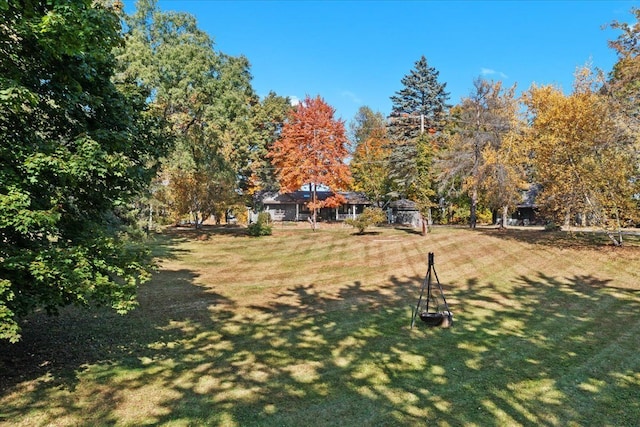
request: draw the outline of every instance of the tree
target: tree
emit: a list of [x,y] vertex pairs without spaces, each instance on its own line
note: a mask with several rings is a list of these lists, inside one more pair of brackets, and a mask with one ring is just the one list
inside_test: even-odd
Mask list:
[[249,194],[253,194],[261,190],[272,191],[277,191],[279,187],[273,166],[267,155],[273,144],[280,137],[283,126],[292,108],[290,101],[287,97],[278,96],[275,92],[270,92],[262,101],[254,106],[252,117],[253,127],[256,131],[251,149],[251,156],[249,166],[251,173],[249,181],[248,190]]
[[254,121],[255,109],[260,103],[251,85],[250,63],[244,56],[234,57],[222,53],[217,78],[216,92],[213,99],[209,100],[212,108],[207,108],[205,116],[208,132],[207,138],[219,144],[221,154],[237,176],[236,188],[245,193],[249,187],[249,182],[252,172],[251,165],[253,157],[253,149],[257,136],[254,127]]
[[390,175],[392,192],[415,202],[421,215],[422,230],[424,235],[429,231],[432,222],[431,211],[435,204],[433,200],[435,194],[434,185],[435,181],[434,170],[434,156],[437,143],[437,136],[426,133],[409,143],[394,147],[389,160],[391,167]]
[[164,183],[165,191],[157,191],[157,197],[165,202],[175,218],[191,215],[197,226],[210,215],[220,216],[228,207],[238,203],[239,189],[246,190],[251,152],[250,145],[253,138],[252,105],[258,102],[250,83],[249,62],[243,57],[232,57],[215,51],[210,37],[198,28],[195,18],[185,13],[159,11],[155,0],[139,0],[136,12],[126,18],[128,28],[125,47],[118,56],[121,66],[119,78],[148,89],[150,108],[171,125],[170,129],[176,140],[175,149],[165,160],[162,173],[157,181]]
[[348,188],[351,178],[348,165],[344,162],[349,153],[346,146],[347,140],[343,121],[334,119],[335,110],[319,96],[312,98],[308,96],[290,115],[282,130],[281,137],[272,146],[269,155],[275,167],[280,187],[285,191],[295,191],[308,184],[313,195],[312,201],[307,204],[313,212],[312,221],[314,231],[316,227],[316,217],[317,209],[325,206],[334,207],[344,202],[343,197],[337,194],[321,202],[317,200],[316,191],[318,186],[325,186],[334,191],[342,190]]
[[632,12],[636,20],[633,24],[615,22],[610,25],[621,32],[617,39],[609,42],[610,47],[616,51],[618,59],[609,75],[609,79],[604,86],[603,92],[607,95],[611,110],[614,114],[616,139],[627,146],[629,151],[634,153],[636,169],[633,178],[636,183],[640,183],[640,9],[633,7]]
[[429,67],[426,59],[423,55],[415,64],[415,68],[411,70],[409,74],[403,77],[401,81],[403,88],[391,97],[392,107],[390,133],[394,140],[410,140],[423,133],[428,129],[435,129],[440,128],[448,107],[447,102],[449,95],[445,90],[447,84],[438,82],[439,72],[433,67]]
[[174,150],[164,165],[163,174],[167,183],[162,194],[162,200],[172,208],[173,218],[176,223],[185,215],[189,215],[197,228],[209,217],[221,218],[228,206],[232,204],[237,196],[235,191],[236,177],[233,171],[221,156],[208,156],[208,152],[192,147],[191,152],[179,150],[183,146],[179,140],[178,149]]
[[349,125],[349,138],[352,145],[352,148],[355,152],[357,146],[365,142],[375,134],[377,134],[382,130],[386,131],[387,123],[382,113],[373,111],[369,106],[361,106],[358,110],[354,118]]
[[447,188],[458,187],[461,192],[468,194],[470,201],[470,228],[476,228],[478,203],[482,199],[493,209],[502,208],[502,226],[506,226],[508,209],[521,198],[520,191],[524,184],[523,154],[518,139],[520,124],[518,117],[518,103],[515,97],[515,85],[510,88],[503,88],[502,83],[490,81],[479,78],[474,81],[474,90],[455,110],[452,136],[449,139],[447,149],[442,152],[438,161],[440,189],[442,193]]
[[482,200],[492,211],[500,213],[499,222],[501,228],[507,228],[509,213],[522,199],[523,192],[529,189],[532,184],[527,180],[528,174],[526,152],[523,145],[518,122],[514,121],[514,127],[501,136],[500,144],[496,146],[492,145],[486,146],[482,154],[484,162],[482,177],[479,188]]
[[146,111],[143,93],[113,83],[114,64],[113,49],[121,42],[119,10],[91,0],[22,2],[2,0],[0,4],[2,10],[0,58],[0,215],[0,339],[19,340],[19,318],[39,308],[53,314],[61,307],[71,304],[80,306],[105,305],[123,313],[134,308],[137,285],[148,277],[150,262],[145,249],[141,247],[129,214],[132,203],[147,186],[155,171],[155,160],[165,152],[167,141],[157,123]]
[[635,155],[628,145],[616,139],[614,116],[606,97],[593,87],[599,88],[587,77],[594,75],[588,68],[578,70],[577,84],[572,95],[566,96],[559,90],[551,86],[533,87],[525,94],[525,102],[529,110],[531,126],[527,137],[536,179],[542,186],[542,191],[538,196],[537,201],[551,218],[560,223],[571,224],[575,217],[580,216],[593,225],[602,227],[615,245],[622,245],[621,226],[624,220],[638,215],[637,208],[633,202],[633,195],[637,190],[634,186]]
[[620,110],[631,120],[636,132],[640,124],[640,29],[640,8],[633,8],[632,12],[636,19],[635,23],[631,24],[614,21],[610,26],[622,32],[617,39],[609,42],[609,46],[616,51],[618,59],[609,76],[608,84],[605,88],[615,101]]
[[416,202],[422,215],[423,233],[428,230],[424,217],[431,225],[431,208],[436,205],[433,200],[434,190],[433,158],[440,138],[437,134],[444,125],[444,119],[448,107],[447,102],[449,95],[445,90],[447,84],[438,82],[439,73],[434,67],[429,67],[426,59],[423,55],[415,64],[415,68],[400,81],[405,86],[392,97],[392,111],[389,126],[389,134],[393,142],[393,147],[390,159],[391,176],[397,193]]
[[353,179],[352,188],[356,191],[361,191],[380,207],[390,190],[389,165],[389,158],[391,151],[390,142],[387,136],[386,122],[381,113],[375,113],[368,107],[364,106],[360,108],[354,120],[350,125],[352,135],[353,155],[349,165]]

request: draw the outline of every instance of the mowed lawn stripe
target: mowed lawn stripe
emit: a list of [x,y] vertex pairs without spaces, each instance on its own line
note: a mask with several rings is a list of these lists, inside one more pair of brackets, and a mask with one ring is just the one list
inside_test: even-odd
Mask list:
[[[627,265],[638,260],[638,245],[627,248],[593,247],[590,239],[533,231],[436,227],[426,237],[406,229],[376,228],[361,236],[344,227],[324,227],[317,231],[276,225],[273,236],[250,238],[239,229],[212,228],[196,231],[175,230],[159,237],[154,246],[161,268],[140,290],[140,308],[123,318],[107,311],[64,310],[60,317],[32,316],[25,326],[23,343],[0,351],[2,387],[0,423],[18,426],[45,425],[126,425],[321,426],[366,425],[633,425],[640,416],[636,395],[640,395],[640,334],[640,291],[636,271]],[[427,267],[427,252],[436,253],[436,268],[456,319],[451,329],[429,328],[419,321],[412,330],[409,323]]]

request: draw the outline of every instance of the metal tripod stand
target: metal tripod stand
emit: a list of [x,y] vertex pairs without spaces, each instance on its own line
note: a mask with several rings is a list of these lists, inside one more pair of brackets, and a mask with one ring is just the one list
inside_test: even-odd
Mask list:
[[[431,326],[437,326],[441,325],[446,317],[449,325],[452,324],[452,315],[448,305],[441,285],[438,278],[434,263],[434,253],[430,252],[428,254],[428,270],[424,280],[423,281],[419,298],[417,305],[412,317],[411,328],[415,325],[415,320],[416,316],[420,316],[421,320]],[[429,304],[431,299],[435,300],[436,299],[432,292],[432,276],[435,276],[436,282],[446,310],[443,312],[429,312]],[[422,300],[424,295],[425,287],[427,288],[427,297],[425,310],[421,311]]]

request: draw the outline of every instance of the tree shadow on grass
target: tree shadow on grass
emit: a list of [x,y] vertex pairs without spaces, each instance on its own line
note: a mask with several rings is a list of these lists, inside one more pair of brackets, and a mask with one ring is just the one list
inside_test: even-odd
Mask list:
[[[16,344],[0,343],[0,401],[12,395],[21,396],[18,401],[12,400],[0,405],[0,425],[6,419],[20,425],[22,417],[32,411],[42,410],[43,425],[55,422],[61,425],[91,424],[96,425],[110,424],[108,420],[118,420],[112,411],[122,400],[122,396],[133,389],[144,386],[144,380],[125,382],[127,389],[102,386],[114,381],[119,371],[140,371],[148,364],[173,359],[179,351],[180,344],[191,337],[193,330],[211,329],[233,315],[233,304],[223,296],[194,283],[198,275],[189,269],[161,271],[153,275],[151,282],[140,286],[138,293],[139,307],[124,316],[105,308],[84,309],[66,306],[56,317],[39,312],[30,315],[22,321],[22,340]],[[180,251],[177,247],[179,240],[159,236],[154,247],[154,253],[165,258],[175,258]],[[87,374],[95,381],[95,398],[90,398],[79,408],[73,394],[81,392]]]
[[0,345],[0,392],[4,392],[22,382],[45,376],[69,385],[77,383],[77,375],[83,366],[99,363],[127,362],[136,364],[140,357],[158,357],[159,352],[152,348],[155,343],[173,342],[185,335],[179,328],[171,328],[172,323],[188,322],[210,326],[213,320],[201,313],[211,306],[227,306],[229,302],[225,298],[193,284],[196,275],[187,270],[161,272],[163,286],[159,287],[153,282],[140,288],[138,297],[139,307],[125,315],[119,315],[105,308],[87,309],[67,307],[56,316],[49,316],[43,313],[35,313],[25,319],[22,326],[22,340],[15,344],[4,343]]
[[153,233],[147,241],[149,247],[150,247],[152,256],[157,259],[177,259],[179,255],[187,253],[187,250],[180,248],[181,244],[189,241],[188,237],[186,236],[173,235],[165,233]]
[[228,225],[204,225],[198,228],[192,227],[170,227],[165,229],[164,233],[172,238],[178,237],[193,240],[207,240],[214,236],[218,235],[236,237],[248,237],[248,231],[246,227],[238,225]]
[[383,234],[379,231],[371,230],[366,230],[362,232],[360,232],[356,231],[352,233],[351,232],[351,236],[375,236]]
[[[591,231],[578,229],[565,231],[546,231],[538,228],[534,229],[512,228],[503,229],[495,228],[480,228],[472,231],[489,236],[539,245],[544,245],[562,248],[579,248],[600,249],[604,247],[614,247],[611,241],[603,231]],[[628,234],[624,235],[625,245],[634,248],[640,247],[640,237],[634,233]]]
[[[482,411],[501,419],[501,423],[524,425],[530,424],[545,425],[565,424],[569,421],[589,424],[598,413],[624,412],[622,402],[610,404],[614,396],[640,392],[640,378],[625,384],[614,378],[627,375],[640,367],[640,360],[636,357],[627,358],[639,341],[627,328],[620,328],[621,323],[638,330],[640,319],[637,312],[640,301],[633,292],[612,290],[609,286],[610,280],[588,275],[558,278],[540,272],[536,277],[519,277],[512,292],[504,292],[491,283],[470,283],[466,290],[458,292],[457,297],[471,306],[463,310],[461,324],[453,332],[458,342],[457,347],[466,365],[459,368],[467,371],[466,378],[474,383],[473,388],[477,404]],[[614,421],[608,418],[604,421],[625,424],[623,416]],[[473,318],[466,318],[466,313],[474,313]]]
[[396,230],[402,231],[404,232],[411,235],[422,235],[422,231],[419,229],[410,227],[402,226],[397,226],[393,228]]
[[[373,286],[357,281],[330,290],[304,280],[265,301],[243,307],[194,283],[195,274],[187,270],[161,271],[141,293],[141,309],[123,318],[105,314],[62,321],[55,329],[44,323],[28,327],[38,338],[18,352],[27,360],[18,359],[27,376],[12,379],[2,390],[15,389],[47,372],[59,383],[35,382],[35,391],[25,388],[19,404],[5,405],[3,414],[16,417],[39,405],[48,405],[57,411],[40,413],[43,424],[73,416],[87,424],[164,424],[175,422],[202,425],[274,426],[279,425],[422,425],[429,422],[445,425],[554,425],[604,423],[629,426],[640,413],[636,397],[640,392],[640,359],[635,355],[640,337],[640,300],[636,292],[610,288],[610,278],[587,275],[558,278],[541,273],[518,277],[508,286],[473,277],[461,284],[442,284],[456,319],[452,329],[429,328],[421,324],[410,330],[411,315],[423,277],[389,277],[383,284]],[[49,359],[61,344],[73,346],[72,358]],[[72,396],[80,391],[98,396],[79,407]],[[68,391],[64,398],[55,391],[58,386]],[[148,400],[136,407],[136,397]],[[29,356],[33,350],[47,356]]]
[[[452,425],[466,424],[555,425],[570,422],[589,423],[599,411],[616,414],[609,422],[624,422],[627,403],[615,400],[616,395],[632,395],[640,390],[640,378],[633,376],[640,364],[637,357],[631,361],[623,355],[633,353],[638,341],[627,329],[614,327],[622,320],[638,330],[640,301],[631,291],[615,296],[608,287],[609,280],[587,275],[558,279],[540,273],[536,278],[520,277],[513,293],[474,278],[464,286],[451,289],[452,308],[458,319],[450,330],[417,326],[412,332],[408,330],[410,306],[414,303],[420,278],[403,279],[391,278],[385,287],[368,289],[357,282],[342,289],[337,296],[324,297],[318,287],[310,285],[299,286],[279,295],[288,302],[274,302],[254,308],[266,316],[255,336],[261,338],[252,350],[252,358],[269,367],[273,342],[286,359],[282,365],[300,368],[298,381],[291,381],[296,374],[286,369],[272,371],[268,384],[252,384],[264,390],[249,403],[234,405],[233,416],[241,425],[276,425],[303,422],[286,410],[296,408],[303,413],[309,405],[292,403],[291,408],[273,406],[273,395],[304,396],[310,402],[323,400],[322,406],[333,414],[332,418],[309,418],[308,425],[341,425],[340,412],[373,425],[407,425],[427,420]],[[621,345],[617,355],[609,355],[610,349]],[[270,406],[275,412],[269,416],[264,410]],[[254,414],[254,418],[242,417],[247,411]],[[339,402],[351,402],[347,410]],[[598,384],[599,392],[594,392],[592,384]]]

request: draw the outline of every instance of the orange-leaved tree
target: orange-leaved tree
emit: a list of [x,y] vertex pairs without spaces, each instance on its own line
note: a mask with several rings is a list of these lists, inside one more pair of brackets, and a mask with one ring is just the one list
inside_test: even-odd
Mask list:
[[285,191],[295,191],[308,184],[313,196],[307,207],[313,211],[312,222],[314,231],[316,226],[317,209],[324,207],[335,207],[344,202],[344,198],[337,193],[327,200],[319,201],[316,196],[317,186],[326,186],[335,192],[348,188],[351,180],[349,168],[345,161],[348,154],[346,133],[343,120],[334,119],[335,109],[329,105],[319,96],[312,98],[308,96],[289,115],[288,121],[284,125],[280,137],[273,145],[268,155],[272,160],[281,189]]

